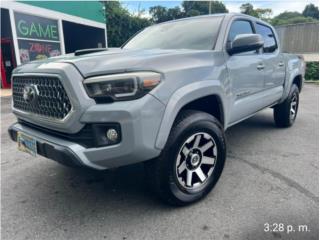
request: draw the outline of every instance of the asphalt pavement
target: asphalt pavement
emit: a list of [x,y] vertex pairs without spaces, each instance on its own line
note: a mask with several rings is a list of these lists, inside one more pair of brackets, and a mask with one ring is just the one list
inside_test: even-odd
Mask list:
[[294,126],[287,129],[279,129],[274,126],[272,110],[268,109],[245,121],[229,129],[226,134],[228,151],[226,165],[219,181],[215,188],[205,199],[189,207],[176,208],[164,205],[148,191],[142,163],[109,171],[98,172],[89,170],[71,169],[41,157],[34,158],[17,150],[17,144],[10,140],[7,133],[8,126],[14,122],[15,118],[10,110],[10,97],[1,97],[1,239],[11,240],[30,239],[48,240],[53,239],[128,239],[248,239],[252,240],[269,239],[318,239],[319,226],[318,221],[319,208],[318,204],[319,196],[318,191],[319,151],[318,147],[319,121],[318,103],[319,89],[317,85],[306,84],[302,92],[298,117]]

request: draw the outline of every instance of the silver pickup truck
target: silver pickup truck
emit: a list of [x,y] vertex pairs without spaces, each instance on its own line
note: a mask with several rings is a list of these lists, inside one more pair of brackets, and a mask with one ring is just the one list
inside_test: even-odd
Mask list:
[[281,53],[277,34],[272,26],[256,18],[239,14],[218,14],[177,20],[151,26],[138,33],[119,49],[83,50],[67,55],[29,63],[16,68],[12,78],[13,100],[13,111],[18,120],[8,130],[13,141],[18,141],[18,148],[35,156],[40,155],[67,165],[89,167],[95,169],[108,169],[144,161],[151,186],[160,197],[170,204],[185,205],[201,199],[212,189],[220,177],[226,157],[226,143],[224,131],[233,125],[253,115],[264,108],[274,108],[274,118],[276,127],[290,127],[296,119],[304,75],[304,61],[295,55]]

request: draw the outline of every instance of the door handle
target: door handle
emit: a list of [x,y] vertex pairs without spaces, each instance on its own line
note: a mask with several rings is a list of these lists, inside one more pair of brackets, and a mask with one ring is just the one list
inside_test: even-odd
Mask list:
[[263,70],[265,66],[263,66],[265,65],[261,63],[257,65],[257,69],[259,70]]
[[284,62],[279,62],[278,65],[279,67],[283,67],[284,66]]

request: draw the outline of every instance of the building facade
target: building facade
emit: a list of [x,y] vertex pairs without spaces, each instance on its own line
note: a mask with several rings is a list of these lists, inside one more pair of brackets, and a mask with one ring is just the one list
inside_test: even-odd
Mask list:
[[10,80],[12,70],[18,65],[34,60],[38,60],[73,52],[80,49],[91,48],[103,48],[107,46],[107,40],[105,19],[104,15],[103,4],[98,1],[76,1],[78,2],[70,1],[2,1],[1,7],[1,88],[9,88],[11,84]]

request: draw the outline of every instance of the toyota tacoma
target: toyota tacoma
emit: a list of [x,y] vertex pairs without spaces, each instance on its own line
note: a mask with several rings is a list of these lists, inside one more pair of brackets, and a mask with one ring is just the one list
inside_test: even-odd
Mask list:
[[290,127],[296,119],[299,105],[299,94],[302,88],[305,68],[303,59],[299,56],[282,53],[275,29],[267,23],[256,18],[240,14],[217,14],[176,20],[150,26],[138,33],[118,49],[89,49],[45,60],[31,62],[17,67],[12,75],[12,109],[18,120],[8,130],[13,141],[18,141],[18,148],[35,156],[40,155],[70,166],[83,166],[100,170],[114,168],[144,161],[148,181],[157,194],[166,202],[177,205],[185,205],[196,201],[207,195],[217,182],[223,169],[226,157],[226,141],[224,133],[228,128],[266,108],[273,108],[275,126],[280,127]]

